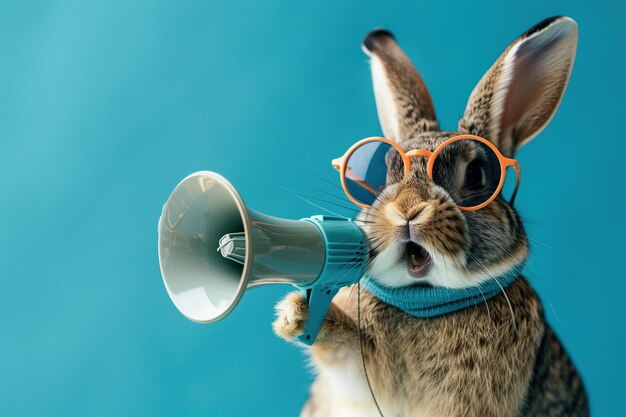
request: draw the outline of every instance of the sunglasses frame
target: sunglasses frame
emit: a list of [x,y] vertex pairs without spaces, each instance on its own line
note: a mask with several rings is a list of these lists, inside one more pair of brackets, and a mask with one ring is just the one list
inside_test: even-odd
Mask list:
[[513,205],[520,183],[521,175],[519,163],[517,160],[505,157],[497,148],[495,145],[488,140],[479,136],[468,134],[461,134],[450,138],[441,143],[433,152],[425,149],[416,149],[406,152],[401,148],[399,144],[389,139],[381,137],[371,137],[360,140],[351,146],[344,155],[339,158],[332,160],[332,167],[339,171],[342,186],[345,193],[350,200],[358,206],[365,209],[370,207],[370,205],[362,203],[355,199],[348,190],[345,176],[348,160],[355,150],[367,143],[372,142],[383,142],[395,148],[402,158],[404,165],[405,175],[411,172],[411,163],[410,158],[416,156],[427,157],[427,174],[430,180],[433,181],[433,169],[435,161],[437,157],[445,147],[454,142],[470,139],[480,142],[487,146],[494,152],[498,159],[501,168],[500,181],[492,196],[487,200],[481,204],[469,207],[457,205],[461,211],[474,211],[485,207],[491,203],[500,193],[504,184],[508,167],[513,167],[516,175],[516,183],[515,188],[509,203]]

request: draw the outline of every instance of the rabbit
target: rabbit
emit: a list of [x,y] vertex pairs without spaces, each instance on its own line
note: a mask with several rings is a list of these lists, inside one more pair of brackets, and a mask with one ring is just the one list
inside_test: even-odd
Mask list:
[[[399,416],[429,417],[588,416],[588,402],[581,377],[545,318],[539,298],[525,277],[520,274],[505,290],[485,302],[458,311],[431,318],[416,318],[378,299],[363,287],[343,288],[334,299],[314,344],[308,350],[317,375],[301,413],[300,417]],[[561,101],[573,67],[578,37],[577,24],[573,19],[559,15],[538,23],[511,43],[473,89],[457,131],[440,131],[431,97],[420,75],[388,30],[377,29],[367,34],[361,46],[370,59],[377,110],[383,133],[407,151],[416,148],[432,150],[446,139],[459,134],[474,134],[490,140],[508,159],[540,132],[551,119]],[[371,248],[368,276],[386,287],[419,285],[450,288],[474,287],[526,260],[530,249],[523,225],[514,207],[501,196],[479,211],[460,211],[452,193],[426,177],[426,163],[417,157],[406,175],[397,156],[387,154],[387,183],[376,201],[358,215]],[[302,334],[307,317],[307,302],[300,292],[290,293],[277,304],[273,329],[277,335],[293,343]],[[417,279],[408,272],[406,250],[410,242],[426,251],[430,265],[425,275]],[[360,327],[358,322],[356,298],[360,297]]]

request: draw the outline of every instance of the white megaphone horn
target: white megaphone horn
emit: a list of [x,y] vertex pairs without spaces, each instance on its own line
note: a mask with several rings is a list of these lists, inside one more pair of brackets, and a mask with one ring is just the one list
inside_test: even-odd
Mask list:
[[269,216],[247,208],[237,191],[224,177],[213,172],[203,171],[192,174],[179,183],[164,205],[158,228],[159,239],[158,246],[160,269],[167,292],[178,310],[190,320],[202,323],[214,322],[223,318],[236,306],[246,289],[263,284],[292,284],[306,292],[309,309],[309,315],[304,333],[299,339],[306,344],[313,343],[334,296],[340,288],[357,282],[365,271],[367,255],[365,234],[349,219],[339,217],[315,216],[299,220],[291,220]]

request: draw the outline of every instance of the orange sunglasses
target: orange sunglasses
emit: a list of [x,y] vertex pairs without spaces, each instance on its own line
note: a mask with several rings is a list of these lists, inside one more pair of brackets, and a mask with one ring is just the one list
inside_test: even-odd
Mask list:
[[368,208],[376,199],[386,183],[386,172],[387,168],[384,157],[391,146],[399,153],[403,161],[405,175],[411,171],[411,157],[418,156],[427,157],[427,175],[432,182],[436,159],[447,146],[460,141],[475,141],[486,146],[485,152],[492,151],[500,166],[500,178],[497,186],[485,201],[471,206],[458,206],[461,211],[473,211],[483,208],[492,202],[501,191],[505,181],[507,168],[512,166],[516,174],[516,184],[509,204],[513,204],[519,186],[521,174],[518,161],[503,156],[496,146],[486,139],[475,135],[463,134],[449,138],[442,143],[432,152],[425,149],[417,149],[406,152],[394,141],[380,137],[372,137],[363,139],[351,146],[343,156],[332,161],[332,166],[340,172],[341,183],[345,193],[352,202],[362,208]]

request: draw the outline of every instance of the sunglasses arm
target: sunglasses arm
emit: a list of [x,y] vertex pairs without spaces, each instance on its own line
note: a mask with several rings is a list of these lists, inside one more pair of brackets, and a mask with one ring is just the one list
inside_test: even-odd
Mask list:
[[510,205],[513,206],[519,188],[521,177],[521,173],[520,169],[519,164],[516,160],[513,166],[516,176],[516,184],[513,193],[509,202]]
[[334,169],[338,171],[342,170],[341,169],[341,167],[344,163],[344,159],[343,157],[341,158],[337,158],[332,160],[331,163]]

